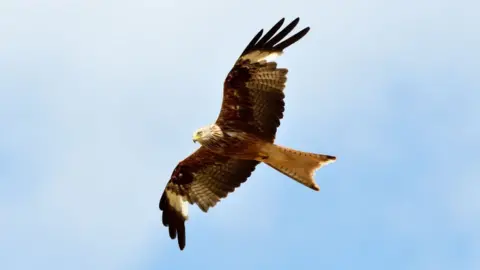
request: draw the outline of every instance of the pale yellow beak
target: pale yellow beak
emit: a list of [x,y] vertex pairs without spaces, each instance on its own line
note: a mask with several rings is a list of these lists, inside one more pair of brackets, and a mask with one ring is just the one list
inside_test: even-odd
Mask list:
[[197,142],[199,138],[198,134],[195,134],[193,137],[193,142],[196,143]]

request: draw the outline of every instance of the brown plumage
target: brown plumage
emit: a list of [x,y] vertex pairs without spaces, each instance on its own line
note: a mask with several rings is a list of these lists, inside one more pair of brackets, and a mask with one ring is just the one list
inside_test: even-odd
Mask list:
[[335,160],[334,156],[303,152],[274,144],[275,136],[284,112],[284,90],[288,70],[284,68],[277,68],[277,64],[267,58],[282,54],[283,50],[301,39],[309,30],[308,26],[285,40],[284,39],[298,23],[298,17],[278,33],[285,20],[283,18],[264,35],[262,29],[249,43],[235,63],[225,79],[222,106],[215,124],[198,130],[193,139],[201,143],[201,147],[177,165],[161,197],[159,207],[162,212],[162,223],[169,228],[169,234],[172,239],[178,238],[179,247],[183,250],[186,242],[185,222],[188,218],[188,203],[197,205],[205,212],[247,180],[258,164],[262,162],[304,185],[315,190],[320,190],[313,177],[315,171],[322,166]]

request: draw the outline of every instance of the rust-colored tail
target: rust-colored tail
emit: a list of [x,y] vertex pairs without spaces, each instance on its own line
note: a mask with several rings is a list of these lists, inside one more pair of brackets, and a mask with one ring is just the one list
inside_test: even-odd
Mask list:
[[268,143],[263,146],[262,153],[265,157],[258,160],[263,162],[280,172],[302,184],[314,190],[319,191],[320,189],[318,185],[317,185],[313,176],[316,170],[323,166],[336,160],[337,157],[326,155],[304,152],[273,144]]

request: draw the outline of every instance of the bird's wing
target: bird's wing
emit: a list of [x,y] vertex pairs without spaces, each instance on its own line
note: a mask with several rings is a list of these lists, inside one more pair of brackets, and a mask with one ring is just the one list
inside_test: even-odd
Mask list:
[[228,157],[218,155],[208,150],[203,146],[179,163],[174,170],[168,183],[161,197],[159,204],[160,211],[163,211],[162,218],[163,224],[169,228],[170,237],[173,239],[178,236],[178,243],[181,250],[185,247],[185,222],[188,218],[188,202],[192,204],[196,204],[205,212],[223,198],[247,180],[259,162],[255,161],[233,159]]
[[267,141],[273,142],[284,111],[284,90],[288,70],[284,68],[277,68],[277,64],[271,60],[282,54],[284,49],[301,39],[309,30],[309,26],[288,38],[283,40],[294,28],[300,22],[298,17],[282,30],[277,33],[284,22],[284,18],[278,22],[263,36],[263,29],[252,39],[235,63],[225,79],[222,106],[216,124],[223,128],[228,128],[247,131]]

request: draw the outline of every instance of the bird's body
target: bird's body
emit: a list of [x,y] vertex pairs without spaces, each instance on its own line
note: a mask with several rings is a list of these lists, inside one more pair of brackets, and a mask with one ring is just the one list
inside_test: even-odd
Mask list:
[[319,188],[313,177],[315,171],[322,166],[336,160],[334,156],[304,152],[280,146],[274,143],[276,132],[284,113],[284,92],[287,69],[277,67],[273,59],[282,54],[283,50],[300,39],[309,31],[308,27],[283,41],[281,40],[295,27],[299,20],[298,17],[277,34],[285,19],[281,20],[262,37],[263,30],[259,32],[247,46],[225,79],[224,86],[222,107],[216,122],[195,131],[192,140],[201,144],[200,148],[178,164],[175,168],[160,200],[160,210],[163,211],[162,221],[169,229],[171,239],[178,237],[179,249],[185,248],[185,222],[188,218],[188,203],[195,203],[205,212],[247,180],[258,164],[262,162],[304,185],[318,192]]
[[194,136],[194,142],[199,142],[204,147],[215,154],[247,160],[256,160],[260,153],[262,145],[261,140],[253,134],[248,133],[240,130],[222,130],[222,128],[215,124],[200,129]]

